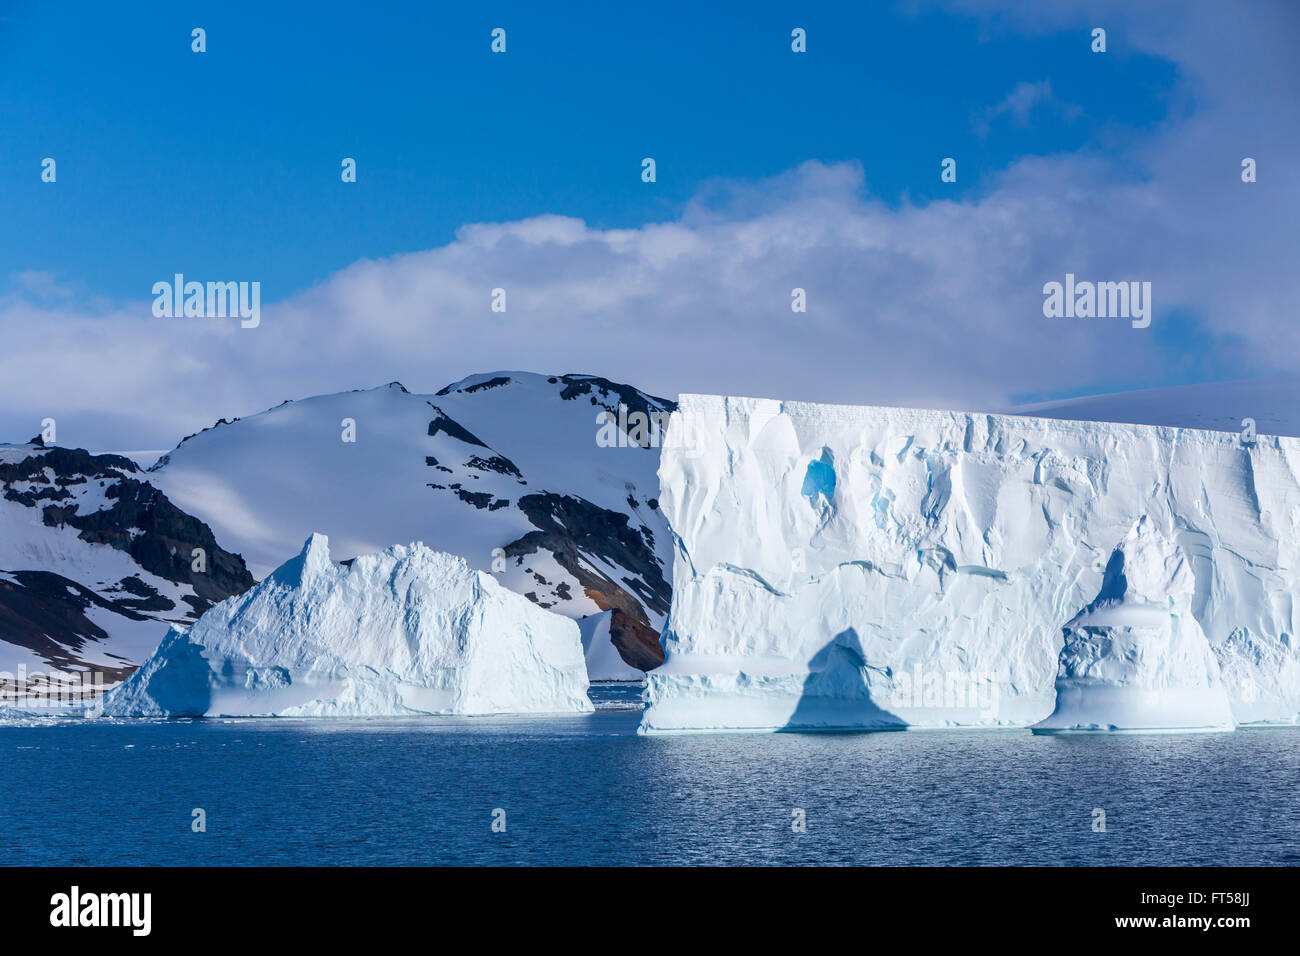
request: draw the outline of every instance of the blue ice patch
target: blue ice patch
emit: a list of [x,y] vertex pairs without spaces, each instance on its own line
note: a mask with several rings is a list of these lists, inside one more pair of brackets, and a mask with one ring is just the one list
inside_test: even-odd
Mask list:
[[831,452],[824,448],[820,457],[809,462],[800,492],[808,499],[815,508],[819,494],[823,496],[828,503],[833,499],[836,483],[836,479]]

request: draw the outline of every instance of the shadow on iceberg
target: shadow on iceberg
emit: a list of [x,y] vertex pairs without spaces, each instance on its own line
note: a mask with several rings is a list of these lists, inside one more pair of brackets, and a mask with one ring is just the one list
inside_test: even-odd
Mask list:
[[872,700],[867,680],[866,660],[857,631],[850,627],[834,637],[816,653],[809,662],[810,672],[806,678],[798,704],[785,725],[778,728],[778,732],[894,731],[906,729],[906,722],[898,716],[883,709]]
[[204,717],[211,705],[212,690],[209,665],[201,646],[191,641],[187,629],[173,626],[163,640],[154,655],[125,682],[106,696],[102,709],[103,716],[143,716]]

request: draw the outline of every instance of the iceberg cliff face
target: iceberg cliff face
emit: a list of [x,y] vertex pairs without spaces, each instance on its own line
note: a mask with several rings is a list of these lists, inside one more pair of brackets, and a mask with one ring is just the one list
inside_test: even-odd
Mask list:
[[666,663],[648,678],[642,730],[1027,726],[1052,714],[1063,629],[1099,593],[1112,550],[1142,516],[1166,532],[1181,556],[1176,595],[1150,595],[1164,607],[1174,597],[1185,624],[1198,626],[1221,669],[1223,690],[1237,721],[1295,721],[1300,708],[1296,595],[1300,579],[1300,439],[1264,438],[1245,446],[1234,433],[879,407],[851,407],[687,395],[672,418],[661,459],[661,505],[675,536],[674,601],[663,637]]
[[1054,713],[1032,728],[1039,733],[1082,731],[1233,730],[1235,723],[1218,665],[1205,634],[1190,610],[1196,581],[1180,549],[1143,516],[1111,555],[1097,599],[1063,627],[1064,642],[1060,657]]
[[174,627],[137,673],[105,699],[104,714],[112,716],[330,716],[584,712],[592,710],[578,627],[573,621],[541,609],[498,584],[490,575],[470,569],[462,559],[419,546],[397,546],[355,559],[347,568],[332,564],[324,535],[312,535],[301,552],[248,592],[215,606],[187,630]]

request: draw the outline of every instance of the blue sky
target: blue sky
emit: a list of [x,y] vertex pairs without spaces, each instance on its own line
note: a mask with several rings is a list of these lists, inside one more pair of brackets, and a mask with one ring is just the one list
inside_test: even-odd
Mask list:
[[[427,392],[472,372],[514,368],[597,372],[667,395],[688,391],[988,409],[1051,397],[1286,373],[1300,362],[1294,222],[1300,220],[1300,187],[1288,165],[1300,149],[1300,6],[1286,2],[1133,4],[1116,0],[921,0],[864,4],[628,5],[242,4],[0,4],[0,382],[0,440],[24,440],[46,414],[60,418],[67,442],[124,448],[163,447],[221,417],[249,414],[285,399],[397,380]],[[1151,327],[1044,319],[1041,286],[1070,272],[1096,280],[1151,280],[1156,318]],[[256,331],[213,320],[156,320],[150,312],[152,284],[180,272],[195,280],[260,281],[265,319]],[[510,313],[496,316],[485,305],[493,287],[510,290]],[[1259,182],[1240,182],[1241,157],[1258,158]],[[791,315],[791,288],[807,289],[808,313]],[[340,182],[341,158],[357,158],[358,183]],[[940,182],[940,160],[957,158],[958,182]],[[489,51],[492,28],[507,29],[507,54]],[[792,28],[807,30],[808,53],[791,53]],[[207,53],[190,52],[190,30],[207,30]],[[57,183],[40,182],[40,161],[57,159]],[[1093,26],[1107,29],[1107,53],[1090,50]],[[657,160],[657,183],[640,181],[644,156]]]
[[[1097,58],[1077,30],[1033,36],[936,10],[915,14],[888,4],[713,7],[699,4],[575,5],[563,12],[536,4],[397,4],[392,7],[315,3],[310,16],[268,4],[134,4],[130,13],[99,3],[9,5],[3,31],[4,148],[0,160],[10,227],[0,233],[0,253],[10,272],[44,270],[93,294],[137,298],[157,277],[178,269],[196,275],[260,275],[266,298],[285,298],[362,257],[381,257],[448,243],[462,224],[563,212],[597,227],[626,227],[668,218],[713,180],[761,181],[810,160],[861,162],[868,190],[890,202],[962,197],[1024,155],[1111,148],[1162,121],[1173,107],[1174,65],[1110,39],[1117,52]],[[1025,78],[1050,81],[1053,102],[1038,102],[1024,118],[1005,112],[980,120]],[[58,161],[58,189],[39,182],[39,161],[49,155]],[[940,183],[937,164],[945,155],[959,158],[957,184]],[[796,25],[808,30],[810,54],[792,55],[789,32]],[[348,155],[360,163],[355,187],[340,183],[339,162]],[[651,188],[640,181],[640,161],[655,156],[659,179]],[[489,52],[490,29],[507,28],[507,54]],[[207,29],[208,53],[190,52],[190,29]]]

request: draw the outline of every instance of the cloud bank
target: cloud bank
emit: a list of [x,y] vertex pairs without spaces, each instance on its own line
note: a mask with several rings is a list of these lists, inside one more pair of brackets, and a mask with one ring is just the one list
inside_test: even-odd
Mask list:
[[[845,402],[1002,409],[1020,397],[1292,370],[1300,358],[1294,225],[1300,218],[1300,186],[1287,166],[1298,153],[1300,72],[1292,63],[1300,12],[1286,4],[1261,5],[1249,16],[1207,3],[1132,14],[1117,5],[1108,13],[1112,50],[1125,43],[1175,61],[1183,74],[1175,117],[1132,148],[1028,158],[1004,170],[963,201],[889,205],[874,197],[857,163],[812,161],[764,183],[716,184],[674,220],[607,231],[561,215],[463,227],[447,246],[378,261],[361,260],[301,294],[280,302],[264,287],[261,326],[243,330],[236,319],[154,319],[146,289],[138,302],[105,305],[72,295],[50,276],[30,274],[0,304],[1,441],[27,440],[48,416],[59,422],[61,444],[159,449],[223,416],[248,414],[290,398],[402,380],[410,389],[431,391],[470,372],[512,368],[599,373],[662,394],[701,391]],[[1116,319],[1050,319],[1043,317],[1043,285],[1071,273],[1089,281],[1151,281],[1156,318],[1147,330]],[[1087,28],[1094,18],[1025,3],[999,18],[1019,29]],[[1239,164],[1246,155],[1258,161],[1258,183],[1242,184]],[[794,288],[806,290],[807,312],[790,310]],[[493,289],[505,289],[506,312],[491,311]],[[1042,79],[1041,64],[1026,68],[1027,89]],[[959,3],[961,10],[985,17],[987,5]],[[201,280],[256,280],[257,276],[193,276]]]

